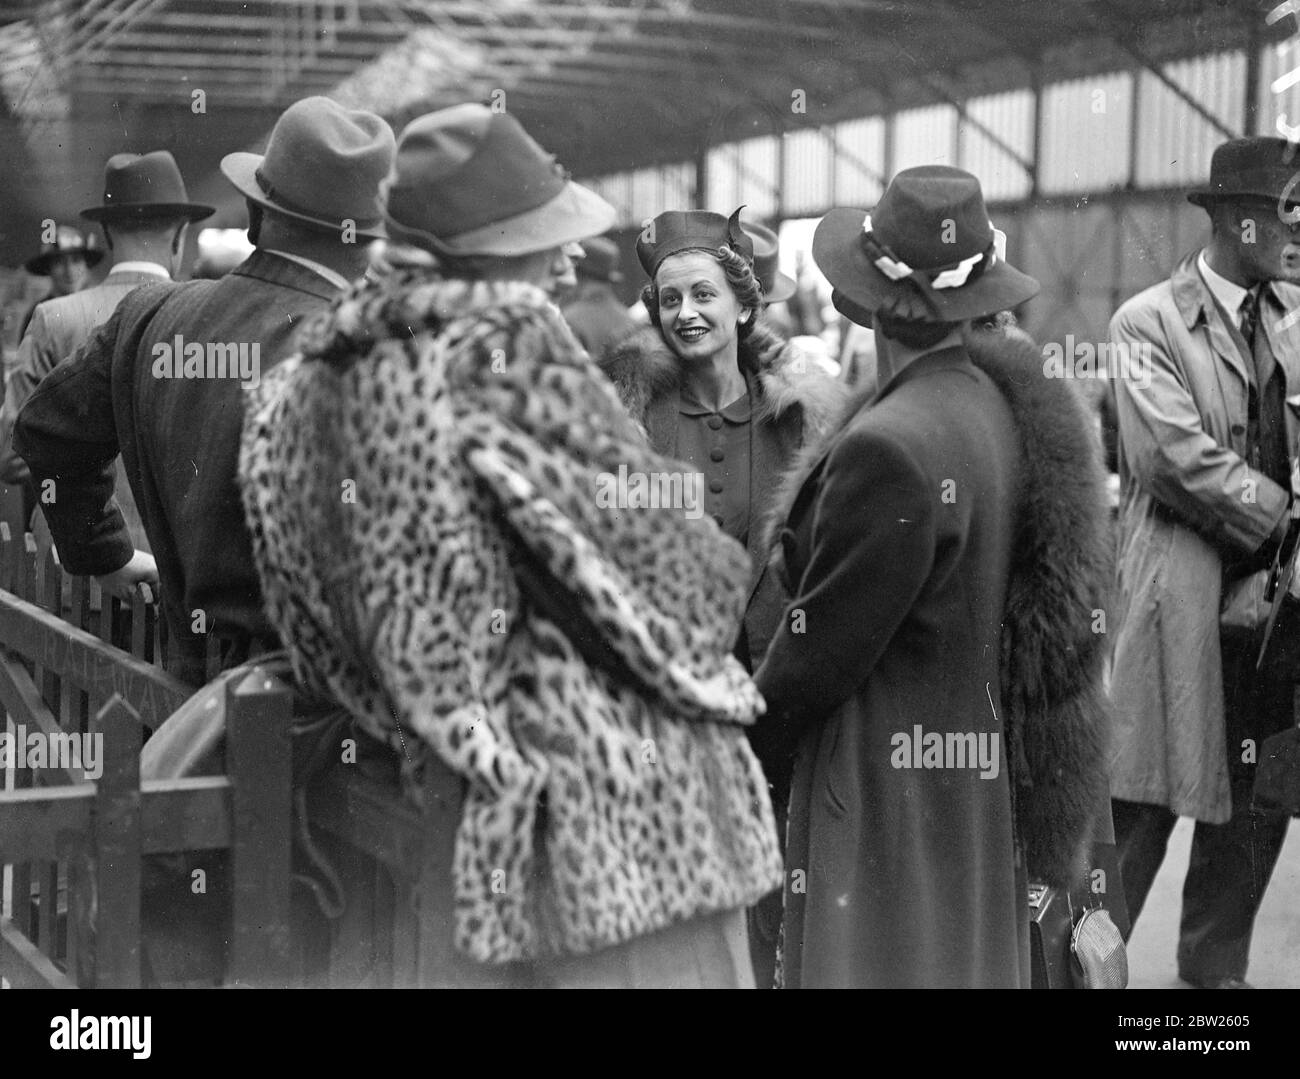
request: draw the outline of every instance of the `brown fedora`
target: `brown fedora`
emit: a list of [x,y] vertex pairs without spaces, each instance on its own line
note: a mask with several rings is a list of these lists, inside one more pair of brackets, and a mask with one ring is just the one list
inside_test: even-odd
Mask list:
[[279,117],[271,133],[265,155],[246,152],[229,153],[220,162],[224,176],[250,200],[283,215],[331,231],[345,231],[350,222],[357,236],[371,239],[384,237],[378,187],[392,165],[395,141],[391,127],[380,116],[366,110],[347,110],[329,98],[314,96],[295,102]]
[[818,223],[813,240],[813,259],[836,291],[860,310],[887,313],[899,318],[931,322],[964,321],[1015,307],[1038,293],[1038,282],[1005,262],[1005,236],[990,223],[977,177],[949,166],[923,166],[902,171],[893,178],[872,214],[859,209],[833,209]]
[[111,156],[105,166],[103,204],[82,211],[80,216],[93,221],[110,223],[116,220],[165,218],[185,218],[196,221],[209,217],[215,212],[213,207],[190,202],[181,174],[171,153],[163,149],[144,154],[122,153]]
[[55,260],[61,257],[79,255],[84,258],[88,267],[93,267],[102,260],[104,252],[97,249],[94,234],[84,235],[77,227],[66,225],[58,225],[52,242],[42,244],[40,252],[25,263],[24,268],[30,273],[37,276],[48,276]]
[[568,179],[567,173],[537,144],[512,115],[469,102],[414,119],[401,133],[392,174],[385,185],[385,219],[390,237],[438,253],[456,256],[482,255],[508,257],[533,253],[598,236],[614,226],[616,214],[612,206],[593,191]]

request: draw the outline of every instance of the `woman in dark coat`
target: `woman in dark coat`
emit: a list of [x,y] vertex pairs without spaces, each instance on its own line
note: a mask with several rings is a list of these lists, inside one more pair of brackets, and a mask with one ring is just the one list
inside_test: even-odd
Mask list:
[[794,598],[756,678],[769,708],[753,735],[769,777],[793,771],[786,856],[783,974],[788,987],[1029,987],[1025,863],[1038,878],[1065,884],[1074,872],[1096,807],[1104,804],[1105,715],[1099,685],[1103,637],[1091,631],[1110,578],[1100,468],[1085,414],[1066,383],[1046,381],[1033,343],[1016,331],[971,335],[969,322],[1025,301],[1038,284],[1005,263],[975,178],[952,168],[928,167],[899,173],[874,212],[833,210],[817,228],[813,255],[837,291],[839,308],[860,323],[873,314],[880,362],[879,390],[799,463],[787,488],[778,557]]

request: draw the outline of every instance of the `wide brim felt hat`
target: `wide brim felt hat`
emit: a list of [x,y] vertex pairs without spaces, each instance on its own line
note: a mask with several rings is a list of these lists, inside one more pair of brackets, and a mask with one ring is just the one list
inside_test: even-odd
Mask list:
[[850,208],[833,209],[817,224],[812,245],[814,260],[833,288],[857,308],[925,322],[959,322],[1014,308],[1040,292],[1038,281],[1011,266],[999,252],[1005,241],[989,221],[976,177],[964,171],[943,166],[926,166],[898,173],[872,212]]
[[94,236],[83,236],[79,231],[66,227],[60,227],[56,234],[56,241],[42,245],[40,252],[24,263],[24,268],[27,272],[36,276],[48,276],[55,261],[62,257],[76,255],[83,257],[88,267],[94,267],[104,258],[104,252],[95,246]]
[[325,97],[309,97],[290,106],[279,118],[268,139],[266,154],[236,151],[225,156],[219,165],[227,180],[251,202],[292,219],[330,232],[351,232],[361,239],[386,238],[378,189],[391,168],[396,141],[390,126],[374,112],[348,109]]
[[1289,205],[1300,203],[1300,191],[1292,181],[1300,169],[1300,148],[1282,138],[1261,136],[1230,140],[1217,146],[1212,155],[1209,180],[1206,184],[1187,193],[1187,200],[1203,207],[1223,198],[1253,197],[1279,201],[1285,193]]
[[450,257],[518,257],[582,241],[608,231],[616,222],[616,210],[594,191],[572,181],[554,158],[539,146],[512,115],[469,102],[414,119],[400,134],[392,173],[383,185],[384,219],[390,238]]
[[183,218],[192,222],[202,220],[215,213],[215,207],[190,202],[180,171],[169,151],[160,150],[142,154],[123,153],[111,156],[105,166],[104,192],[102,204],[81,211],[80,217],[100,223],[129,220],[176,219]]

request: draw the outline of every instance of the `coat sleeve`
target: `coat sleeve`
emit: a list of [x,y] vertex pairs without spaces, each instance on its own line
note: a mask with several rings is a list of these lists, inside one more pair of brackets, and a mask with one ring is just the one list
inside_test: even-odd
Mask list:
[[907,451],[891,438],[861,434],[844,438],[828,459],[816,501],[809,561],[755,679],[769,709],[750,736],[761,761],[772,770],[786,768],[805,729],[843,704],[866,680],[921,593],[933,567],[936,538],[936,500],[942,495]]
[[1150,379],[1146,385],[1129,377],[1116,382],[1116,404],[1120,443],[1124,458],[1136,481],[1211,540],[1229,549],[1249,553],[1257,550],[1273,535],[1288,508],[1289,493],[1229,448],[1219,443],[1205,430],[1199,408],[1162,333],[1147,323],[1152,316],[1121,310],[1111,322],[1109,337],[1114,344],[1150,347]]
[[[46,377],[18,413],[13,439],[14,450],[26,460],[37,488],[39,501],[66,571],[75,575],[102,575],[122,568],[133,556],[134,546],[114,496],[115,462],[119,449],[112,395],[112,357],[123,310],[120,306],[112,318],[98,329],[81,349]],[[45,501],[42,488],[45,480],[53,480],[52,499]]]
[[0,411],[0,481],[10,484],[19,484],[30,481],[30,473],[24,460],[14,451],[12,438],[18,413],[42,380],[64,357],[57,354],[58,348],[53,330],[40,306],[35,309],[28,331],[21,341],[15,365],[10,373],[3,407]]

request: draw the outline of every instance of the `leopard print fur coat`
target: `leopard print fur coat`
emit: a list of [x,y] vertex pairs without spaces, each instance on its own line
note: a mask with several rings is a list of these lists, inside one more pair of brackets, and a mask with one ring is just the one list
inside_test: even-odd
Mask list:
[[757,691],[729,652],[743,607],[748,557],[710,521],[667,508],[609,508],[595,495],[601,474],[669,472],[673,463],[654,454],[544,293],[529,284],[454,280],[395,258],[389,273],[357,285],[304,334],[300,353],[265,375],[249,401],[241,452],[241,485],[269,615],[289,647],[299,681],[344,703],[365,729],[414,762],[431,752],[468,781],[453,864],[458,949],[487,963],[589,952],[695,916],[747,906],[781,883],[781,863],[765,779],[743,733],[763,707]]

